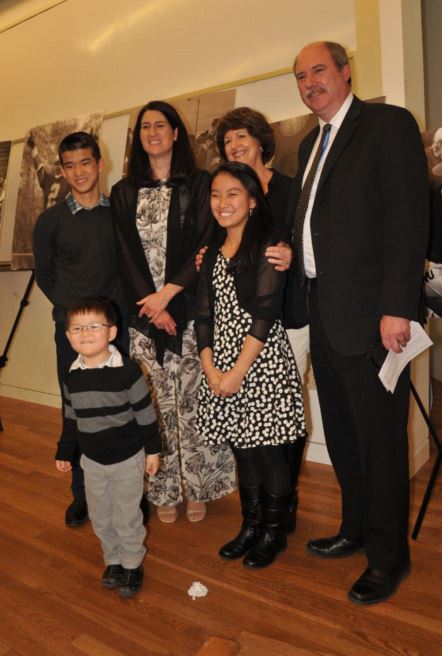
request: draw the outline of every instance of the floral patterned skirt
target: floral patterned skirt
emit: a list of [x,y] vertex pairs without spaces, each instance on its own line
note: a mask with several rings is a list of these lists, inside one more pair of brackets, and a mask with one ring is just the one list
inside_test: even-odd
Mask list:
[[204,445],[202,437],[196,432],[195,421],[198,388],[201,378],[201,367],[197,351],[193,324],[184,331],[182,357],[166,350],[163,367],[156,361],[155,346],[152,340],[134,329],[130,329],[130,343],[131,357],[138,362],[145,372],[157,413],[161,433],[163,450],[160,471],[153,477],[145,481],[149,500],[156,505],[177,505],[185,497],[194,501],[210,501],[230,493],[236,488],[234,460],[230,447],[226,445]]

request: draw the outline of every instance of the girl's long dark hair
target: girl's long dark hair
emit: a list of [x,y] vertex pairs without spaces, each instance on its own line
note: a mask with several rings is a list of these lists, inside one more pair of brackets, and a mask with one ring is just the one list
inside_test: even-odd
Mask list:
[[196,173],[196,165],[187,130],[180,116],[173,106],[163,101],[151,101],[142,108],[138,115],[134,130],[128,165],[128,180],[138,186],[153,180],[149,158],[142,146],[140,139],[140,132],[143,115],[148,110],[160,111],[165,117],[173,130],[178,129],[177,138],[173,145],[170,178],[181,178],[188,179]]
[[256,202],[256,207],[252,210],[243,232],[241,242],[237,252],[231,262],[231,266],[246,266],[251,265],[257,261],[262,252],[263,247],[267,244],[276,243],[279,237],[275,227],[258,177],[253,169],[244,163],[236,162],[225,162],[220,165],[212,175],[212,183],[220,173],[226,173],[238,180],[248,193]]

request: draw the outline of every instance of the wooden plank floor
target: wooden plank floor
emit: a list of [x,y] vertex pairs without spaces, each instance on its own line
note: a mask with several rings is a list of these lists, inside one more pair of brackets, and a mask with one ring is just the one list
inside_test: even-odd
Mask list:
[[[145,585],[138,596],[130,600],[120,600],[114,592],[101,589],[99,579],[103,569],[99,544],[89,525],[75,530],[63,525],[63,512],[69,500],[68,481],[54,469],[53,454],[59,426],[59,412],[52,408],[1,398],[0,416],[4,426],[0,439],[0,656],[229,656],[237,653],[243,656],[382,656],[434,656],[442,654],[442,526],[442,476],[438,483],[418,541],[412,544],[413,573],[389,602],[364,609],[347,602],[346,592],[365,567],[363,555],[329,562],[308,555],[304,545],[309,538],[335,532],[339,519],[339,492],[330,466],[306,463],[302,474],[298,532],[289,539],[289,548],[271,568],[256,572],[245,570],[240,562],[223,562],[217,555],[217,548],[230,537],[240,522],[237,494],[211,504],[206,521],[191,526],[182,514],[175,525],[160,524],[155,516],[151,519]],[[429,462],[412,483],[413,521],[433,461]],[[207,597],[193,601],[186,592],[193,581],[201,581],[210,589]],[[436,388],[436,421],[442,429],[442,384]]]

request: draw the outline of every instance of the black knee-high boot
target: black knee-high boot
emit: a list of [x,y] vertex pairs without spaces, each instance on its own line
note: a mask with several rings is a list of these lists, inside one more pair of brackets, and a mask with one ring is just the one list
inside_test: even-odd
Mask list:
[[290,471],[290,480],[291,498],[288,511],[285,522],[287,535],[296,531],[297,519],[298,496],[297,489],[298,479],[306,443],[306,439],[304,436],[303,438],[299,438],[293,443],[285,445],[285,452],[289,463]]
[[263,508],[263,519],[260,537],[257,542],[249,551],[244,559],[243,564],[248,567],[253,568],[262,568],[271,564],[279,553],[285,550],[287,546],[286,529],[285,523],[288,510],[291,499],[291,495],[282,496],[284,497],[269,494],[265,494]]
[[219,551],[219,555],[226,559],[235,559],[245,555],[250,548],[257,542],[259,535],[259,531],[261,519],[261,485],[249,485],[247,486],[240,486],[240,496],[243,520],[241,530],[235,538],[223,546]]

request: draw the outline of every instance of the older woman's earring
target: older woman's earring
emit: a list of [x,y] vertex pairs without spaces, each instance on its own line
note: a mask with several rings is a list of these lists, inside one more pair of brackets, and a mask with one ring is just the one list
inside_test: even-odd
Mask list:
[[253,208],[251,206],[249,209],[249,216],[250,218],[253,212]]

